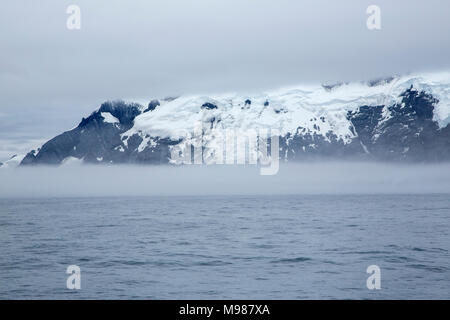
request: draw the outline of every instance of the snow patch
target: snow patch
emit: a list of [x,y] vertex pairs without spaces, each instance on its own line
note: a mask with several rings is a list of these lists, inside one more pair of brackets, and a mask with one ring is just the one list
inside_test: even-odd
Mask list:
[[120,152],[124,152],[124,150],[123,146],[120,145],[120,146],[115,147],[114,150],[118,150]]
[[118,119],[115,117],[109,112],[101,112],[101,116],[104,118],[104,122],[107,123],[116,124],[120,123]]

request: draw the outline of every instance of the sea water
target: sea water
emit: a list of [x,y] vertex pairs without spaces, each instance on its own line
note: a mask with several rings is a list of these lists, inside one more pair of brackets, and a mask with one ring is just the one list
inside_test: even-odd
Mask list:
[[[348,195],[143,197],[0,199],[0,299],[62,299],[274,299],[450,299],[450,194],[411,195]],[[71,265],[79,266],[81,283],[80,290],[68,290],[66,269]],[[380,269],[380,290],[370,290],[367,285],[367,267],[376,264]]]

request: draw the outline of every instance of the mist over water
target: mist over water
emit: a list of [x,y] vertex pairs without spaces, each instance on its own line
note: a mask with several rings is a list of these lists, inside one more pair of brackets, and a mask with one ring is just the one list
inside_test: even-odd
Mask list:
[[40,197],[115,196],[190,195],[244,195],[287,194],[405,194],[448,193],[450,189],[450,163],[432,164],[397,164],[354,162],[317,162],[313,163],[281,164],[277,174],[269,176],[260,175],[258,166],[223,165],[219,166],[209,166],[187,165],[178,167],[172,166],[101,166],[69,165],[61,167],[24,167],[0,169],[0,197]]

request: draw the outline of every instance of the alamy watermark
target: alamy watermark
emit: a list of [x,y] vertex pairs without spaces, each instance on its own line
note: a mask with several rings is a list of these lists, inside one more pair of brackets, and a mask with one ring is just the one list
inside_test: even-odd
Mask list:
[[205,135],[202,129],[198,128],[191,133],[187,132],[183,132],[179,135],[184,137],[183,141],[176,145],[171,147],[170,154],[170,163],[175,164],[240,165],[260,165],[260,175],[275,175],[279,169],[279,134],[277,130],[269,129],[251,129],[247,130],[235,129],[214,130]]
[[367,267],[366,272],[371,275],[367,278],[366,285],[369,290],[380,290],[381,288],[381,270],[379,266],[375,265],[371,265]]
[[[377,5],[369,5],[366,10],[366,12],[369,16],[366,21],[366,25],[369,30],[381,30],[381,8]],[[81,29],[81,10],[79,6],[72,4],[67,7],[66,12],[70,16],[67,18],[66,25],[67,29],[72,30],[77,30]]]
[[66,285],[67,289],[73,290],[77,290],[81,289],[81,270],[79,266],[75,265],[70,265],[69,267],[68,265],[66,272],[69,276],[66,281]]
[[69,5],[66,10],[66,13],[70,15],[67,19],[66,24],[67,29],[72,30],[77,30],[81,29],[81,10],[79,6],[77,5]]
[[366,21],[366,25],[369,30],[380,30],[381,28],[381,10],[379,6],[375,5],[371,5],[367,7],[366,12],[369,16]]

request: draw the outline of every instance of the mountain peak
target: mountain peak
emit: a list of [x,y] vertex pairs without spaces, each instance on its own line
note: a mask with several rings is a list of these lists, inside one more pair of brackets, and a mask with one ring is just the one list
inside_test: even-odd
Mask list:
[[233,93],[209,96],[192,95],[160,100],[152,99],[146,109],[141,104],[119,100],[104,102],[98,110],[82,120],[79,126],[56,137],[45,143],[37,153],[29,153],[21,164],[61,164],[66,158],[71,157],[91,163],[170,163],[170,150],[178,144],[190,141],[206,150],[215,147],[221,132],[225,130],[237,130],[242,133],[248,130],[270,129],[279,131],[282,160],[297,161],[317,158],[391,160],[396,161],[435,161],[450,160],[450,105],[449,101],[450,83],[450,74],[427,75],[379,78],[365,83],[341,83],[326,85],[297,86],[254,95],[242,95]]

